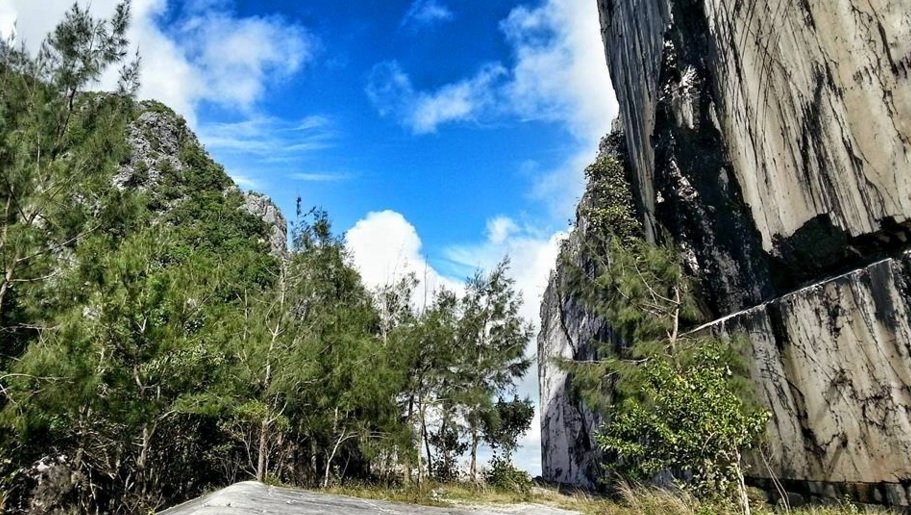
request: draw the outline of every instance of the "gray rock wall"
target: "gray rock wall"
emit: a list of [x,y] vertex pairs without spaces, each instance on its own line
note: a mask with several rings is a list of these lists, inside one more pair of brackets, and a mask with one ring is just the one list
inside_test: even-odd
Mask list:
[[[726,334],[747,333],[753,354],[752,371],[762,400],[772,411],[770,468],[792,490],[815,495],[848,495],[867,501],[907,505],[911,480],[911,359],[911,303],[909,299],[911,212],[911,3],[903,0],[810,0],[755,2],[736,0],[598,0],[605,50],[622,117],[634,185],[649,238],[671,240],[681,249],[698,283],[705,312],[718,321],[706,327]],[[591,471],[598,455],[579,452],[590,444],[591,414],[568,394],[573,379],[551,365],[549,355],[588,359],[592,333],[582,309],[549,292],[543,305],[539,345],[542,397],[542,438],[545,478],[579,484],[591,483],[591,475],[579,481],[576,471]],[[760,484],[771,475],[756,462],[752,475]],[[559,268],[550,285],[553,290],[560,284]]]
[[[819,215],[831,217],[832,223],[854,237],[878,231],[883,220],[906,221],[911,210],[911,14],[907,1],[821,0],[746,2],[735,0],[598,0],[609,67],[625,124],[632,164],[638,176],[642,201],[653,217],[657,200],[654,145],[664,131],[698,128],[700,107],[693,100],[702,94],[709,97],[710,122],[724,135],[718,143],[727,155],[734,181],[738,183],[766,251],[773,251],[776,238],[788,237]],[[656,126],[660,101],[669,102],[675,123]],[[697,91],[685,91],[697,83]]]
[[[597,336],[601,329],[600,322],[579,307],[572,299],[566,298],[561,294],[561,277],[558,272],[552,276],[544,296],[541,311],[541,328],[538,338],[540,405],[541,409],[542,461],[542,476],[550,481],[586,487],[595,487],[600,458],[593,436],[600,421],[572,391],[571,375],[559,365],[562,360],[583,361],[593,358],[591,340]],[[570,245],[579,239],[576,232],[571,238]]]
[[244,208],[253,215],[258,217],[268,224],[271,228],[271,232],[269,240],[270,251],[273,255],[281,257],[286,255],[287,251],[287,222],[277,205],[267,196],[254,192],[246,192],[244,195]]
[[745,311],[725,317],[701,329],[725,335],[747,335],[750,344],[750,373],[756,385],[757,400],[772,413],[765,440],[767,467],[755,452],[749,474],[756,479],[771,478],[770,470],[793,489],[816,495],[851,496],[862,501],[908,505],[911,495],[911,401],[911,253],[899,258],[885,259],[858,270],[815,284]]

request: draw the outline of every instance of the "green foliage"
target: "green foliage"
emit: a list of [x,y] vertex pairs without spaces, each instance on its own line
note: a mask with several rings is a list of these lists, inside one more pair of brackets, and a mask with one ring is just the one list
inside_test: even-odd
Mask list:
[[534,483],[528,473],[523,470],[517,469],[506,456],[494,456],[491,460],[489,467],[484,473],[484,479],[486,484],[495,488],[525,494],[529,494]]
[[740,396],[734,379],[738,356],[732,355],[728,343],[718,340],[689,342],[689,347],[674,359],[668,356],[655,356],[642,366],[643,387],[639,396],[627,398],[608,412],[608,420],[597,440],[609,457],[606,461],[612,471],[630,480],[645,481],[669,471],[690,486],[697,495],[704,498],[734,496],[742,481],[741,453],[750,447],[763,433],[769,413],[750,406]]
[[518,438],[530,428],[534,412],[534,404],[529,398],[521,399],[516,395],[512,400],[508,401],[500,398],[483,422],[483,438],[493,450],[500,450],[507,455],[516,449]]
[[679,256],[672,248],[634,239],[624,242],[619,238],[609,236],[585,246],[582,250],[583,260],[589,264],[588,272],[571,261],[563,260],[567,274],[563,286],[565,295],[578,300],[590,312],[609,325],[611,339],[593,342],[599,358],[591,361],[562,363],[574,374],[574,390],[589,407],[604,412],[620,397],[634,395],[641,389],[640,365],[644,359],[667,352],[675,352],[684,329],[700,318],[689,279],[684,275]]
[[584,243],[575,249],[565,247],[563,253],[563,292],[609,326],[610,339],[594,342],[596,359],[561,363],[573,376],[574,391],[588,406],[603,415],[605,421],[597,437],[611,475],[622,480],[649,481],[669,475],[701,497],[737,498],[743,510],[748,510],[741,461],[742,453],[751,447],[763,433],[769,414],[751,405],[740,353],[730,341],[711,337],[695,337],[684,332],[700,318],[692,286],[676,248],[644,241],[637,225],[631,223],[632,201],[622,167],[614,156],[602,155],[587,171],[591,205],[583,215],[589,217]]
[[625,242],[642,236],[641,224],[636,217],[636,211],[631,190],[621,157],[611,153],[603,153],[584,171],[587,182],[586,199],[581,205],[581,216],[585,219],[591,234],[613,234]]
[[[493,402],[511,391],[530,363],[523,350],[532,330],[518,314],[520,301],[505,261],[488,275],[479,273],[469,280],[464,296],[441,290],[424,310],[412,306],[416,278],[409,276],[377,292],[368,292],[353,266],[342,237],[334,233],[325,211],[298,212],[288,253],[269,255],[270,226],[243,209],[244,198],[221,167],[212,161],[176,114],[157,102],[133,102],[137,61],[124,62],[129,3],[123,3],[110,20],[97,20],[75,5],[36,57],[0,43],[0,506],[0,510],[114,513],[150,512],[227,483],[250,478],[299,485],[327,485],[337,478],[396,480],[402,466],[452,477],[457,459],[470,448],[474,456],[485,427],[490,441],[507,450],[528,426],[528,401]],[[151,167],[132,156],[126,137],[149,111],[175,131],[180,167],[163,158]],[[87,93],[82,90],[110,66],[123,65],[120,93]],[[113,181],[126,163],[134,166],[132,181],[121,188]],[[143,135],[156,152],[164,137],[148,129]]]

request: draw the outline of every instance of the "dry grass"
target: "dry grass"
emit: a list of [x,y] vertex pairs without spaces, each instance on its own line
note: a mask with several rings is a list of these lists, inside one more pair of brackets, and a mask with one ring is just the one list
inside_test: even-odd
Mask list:
[[[703,503],[684,493],[642,488],[626,488],[621,490],[619,498],[613,499],[592,495],[584,492],[562,493],[554,488],[535,487],[529,494],[504,491],[471,484],[433,484],[392,487],[365,484],[330,487],[327,491],[331,493],[373,499],[442,507],[535,503],[586,514],[615,515],[733,515],[741,513],[734,507]],[[788,510],[773,507],[757,502],[754,508],[754,515],[792,514],[797,515],[884,515],[897,512],[881,508],[859,507],[846,503],[824,506],[805,507]]]

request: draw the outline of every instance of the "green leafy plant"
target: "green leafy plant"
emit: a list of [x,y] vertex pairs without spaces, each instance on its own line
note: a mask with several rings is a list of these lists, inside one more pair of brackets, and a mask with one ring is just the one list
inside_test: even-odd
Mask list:
[[516,468],[512,463],[508,455],[496,455],[490,460],[489,467],[484,473],[484,479],[486,484],[495,488],[527,494],[530,492],[533,485],[533,481],[527,472]]
[[742,454],[762,436],[769,414],[751,405],[742,357],[731,340],[708,336],[696,337],[685,331],[700,319],[691,279],[687,276],[680,252],[673,245],[648,242],[633,218],[629,187],[617,156],[604,153],[588,170],[590,205],[581,214],[590,218],[584,242],[573,248],[564,246],[562,258],[567,273],[562,283],[564,296],[575,299],[609,327],[610,338],[594,342],[595,358],[585,361],[565,361],[560,364],[573,374],[574,392],[590,407],[605,417],[596,440],[605,454],[609,478],[624,481],[661,481],[670,478],[702,499],[734,499],[745,513],[750,509],[743,477]]
[[630,480],[642,481],[669,473],[701,498],[745,497],[742,456],[763,433],[769,413],[749,405],[741,396],[735,374],[737,363],[727,342],[711,339],[689,342],[688,347],[676,356],[653,356],[642,367],[642,389],[640,395],[628,398],[613,407],[607,414],[608,419],[597,438],[599,445],[608,455],[607,463],[610,471]]

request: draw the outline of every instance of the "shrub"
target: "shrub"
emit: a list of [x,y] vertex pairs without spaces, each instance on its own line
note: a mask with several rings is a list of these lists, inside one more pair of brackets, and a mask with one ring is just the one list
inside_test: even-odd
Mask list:
[[508,456],[494,456],[491,460],[489,469],[485,471],[484,476],[485,482],[490,486],[499,489],[526,494],[530,493],[533,483],[531,478],[528,473],[523,470],[517,469],[511,462]]

